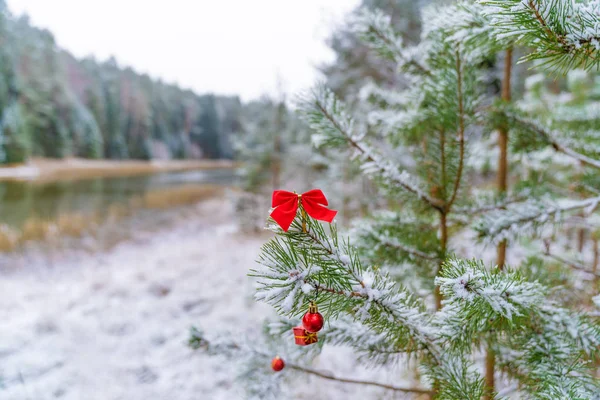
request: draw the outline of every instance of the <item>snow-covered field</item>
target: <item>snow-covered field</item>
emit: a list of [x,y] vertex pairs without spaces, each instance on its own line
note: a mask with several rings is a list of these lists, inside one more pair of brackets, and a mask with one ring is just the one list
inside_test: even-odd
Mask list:
[[[263,316],[271,314],[271,309],[252,300],[252,283],[246,275],[267,235],[245,235],[238,232],[226,200],[218,199],[199,204],[194,215],[158,232],[138,232],[129,240],[108,251],[90,253],[82,250],[59,251],[48,254],[14,257],[9,265],[0,266],[0,400],[41,400],[58,398],[72,400],[148,400],[243,399],[244,395],[229,364],[189,349],[186,344],[190,326],[199,325],[205,330],[229,331],[260,330]],[[376,390],[302,376],[286,399],[347,399],[406,398]],[[398,372],[393,370],[368,371],[358,367],[347,349],[326,349],[317,362],[317,367],[347,377],[358,377],[398,384]]]

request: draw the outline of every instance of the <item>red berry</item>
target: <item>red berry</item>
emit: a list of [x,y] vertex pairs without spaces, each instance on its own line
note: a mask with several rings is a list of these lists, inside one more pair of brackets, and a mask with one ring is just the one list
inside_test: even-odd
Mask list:
[[277,372],[278,372],[284,369],[285,365],[284,360],[282,359],[278,356],[274,357],[271,364],[273,370]]
[[322,329],[324,322],[323,316],[318,312],[315,313],[307,312],[302,319],[302,323],[305,330],[312,333],[316,333]]

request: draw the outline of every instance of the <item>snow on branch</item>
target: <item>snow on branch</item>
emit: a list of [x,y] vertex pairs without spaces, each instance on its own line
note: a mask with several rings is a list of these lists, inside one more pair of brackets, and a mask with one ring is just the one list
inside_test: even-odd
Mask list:
[[429,376],[433,377],[439,385],[437,396],[436,398],[443,399],[461,400],[468,399],[480,399],[484,394],[484,382],[480,374],[477,369],[470,360],[458,356],[446,350],[443,355],[439,366],[431,368],[425,365],[425,370],[429,372]]
[[544,399],[568,398],[597,399],[600,392],[600,381],[591,377],[594,367],[593,363],[583,362],[586,356],[597,352],[600,341],[600,327],[585,315],[572,312],[550,301],[540,304],[539,317],[531,320],[531,329],[513,332],[512,336],[507,336],[497,351],[499,362],[508,374],[518,380],[526,391]]
[[524,201],[527,193],[521,193],[513,197],[504,198],[484,197],[486,196],[479,197],[475,197],[474,202],[470,206],[456,207],[453,209],[453,213],[470,216],[477,215],[484,213],[503,209],[510,205]]
[[315,132],[312,137],[315,146],[329,145],[333,147],[348,146],[354,151],[356,157],[360,160],[363,173],[382,179],[393,187],[398,186],[436,209],[440,209],[444,206],[443,201],[429,196],[420,181],[383,156],[367,143],[365,139],[366,132],[356,132],[355,122],[348,114],[343,103],[339,101],[333,92],[324,86],[320,85],[309,96],[305,96],[298,104],[300,112],[303,118]]
[[402,38],[394,29],[391,23],[391,18],[380,10],[371,10],[364,8],[353,18],[352,25],[352,29],[361,39],[375,50],[382,56],[395,62],[406,70],[424,75],[432,75],[427,67],[416,58],[416,52],[405,49]]
[[542,124],[541,123],[530,118],[524,117],[508,111],[504,111],[503,113],[506,118],[517,127],[527,132],[531,132],[539,137],[554,148],[558,152],[560,152],[576,160],[589,167],[600,169],[600,160],[594,159],[572,149],[562,142],[560,135]]
[[378,269],[362,265],[354,248],[344,241],[340,240],[334,227],[330,237],[321,224],[309,218],[307,222],[307,231],[303,232],[301,223],[296,220],[288,232],[280,231],[277,237],[268,242],[263,248],[258,261],[262,268],[251,271],[251,275],[258,278],[258,291],[255,297],[272,305],[284,315],[299,315],[305,311],[308,302],[317,296],[323,310],[333,317],[350,309],[352,317],[375,330],[388,332],[387,340],[394,344],[398,350],[409,351],[431,349],[433,345],[432,332],[426,321],[430,320],[422,304],[417,299]]
[[511,324],[515,318],[530,315],[544,302],[544,289],[542,285],[532,282],[527,282],[519,273],[507,270],[502,272],[498,269],[487,270],[481,261],[453,259],[449,259],[444,263],[440,275],[436,280],[444,297],[443,303],[446,307],[440,311],[440,315],[451,313],[464,318],[464,323],[472,325],[476,328],[483,326],[491,320],[499,321],[503,319]]
[[422,18],[425,22],[423,28],[423,37],[428,38],[430,43],[430,53],[428,57],[438,57],[435,53],[439,52],[439,46],[451,45],[452,50],[459,50],[467,63],[474,64],[481,61],[504,45],[498,41],[496,29],[489,23],[489,19],[484,15],[485,7],[468,1],[459,1],[455,4],[442,6],[433,4],[424,9]]
[[492,23],[500,32],[500,36],[512,39],[535,50],[523,58],[522,61],[541,60],[542,66],[559,71],[566,72],[574,68],[598,69],[600,65],[600,0],[575,1],[571,0],[480,0],[479,3],[488,7],[486,12],[491,19]]
[[600,203],[600,197],[594,197],[583,200],[578,200],[564,199],[552,202],[548,201],[530,201],[509,205],[506,209],[493,211],[482,216],[475,224],[475,229],[479,234],[480,237],[488,239],[494,243],[498,243],[503,240],[514,239],[520,236],[537,233],[542,226],[562,220],[563,215],[573,211],[582,210],[587,214],[591,213],[597,208]]
[[425,260],[434,261],[439,261],[441,257],[437,253],[439,246],[439,240],[432,226],[404,212],[400,213],[389,211],[382,211],[374,214],[372,218],[356,220],[352,225],[351,235],[358,247],[362,250],[361,254],[365,253],[373,255],[369,258],[379,258],[375,253],[384,252],[382,259],[398,261],[405,259],[412,262]]

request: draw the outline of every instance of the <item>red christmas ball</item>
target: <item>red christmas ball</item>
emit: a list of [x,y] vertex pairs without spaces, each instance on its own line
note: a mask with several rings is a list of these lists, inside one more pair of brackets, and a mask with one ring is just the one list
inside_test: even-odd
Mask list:
[[315,333],[321,330],[324,324],[324,319],[322,315],[318,311],[317,306],[312,302],[309,307],[309,311],[304,315],[302,320],[302,324],[305,330],[311,333]]
[[276,356],[272,361],[271,366],[274,371],[278,372],[284,369],[285,365],[284,360],[282,359],[278,356]]

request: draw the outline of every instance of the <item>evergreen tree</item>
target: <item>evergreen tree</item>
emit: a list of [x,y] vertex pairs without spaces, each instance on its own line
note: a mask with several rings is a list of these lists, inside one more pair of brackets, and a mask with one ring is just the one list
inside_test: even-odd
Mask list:
[[197,119],[196,124],[195,137],[192,138],[201,146],[204,154],[208,158],[221,158],[221,146],[219,141],[220,123],[215,96],[211,95],[207,95],[200,98],[199,103],[200,112]]
[[[508,103],[509,95],[495,101],[489,94],[489,61],[521,44],[531,48],[524,60],[543,60],[542,66],[554,72],[580,67],[597,68],[599,16],[599,1],[578,2],[550,0],[528,1],[501,1],[462,2],[442,7],[431,7],[424,11],[422,41],[414,46],[406,46],[386,15],[379,11],[361,13],[353,24],[356,34],[381,55],[394,61],[408,86],[404,89],[381,87],[370,96],[369,115],[354,117],[331,90],[321,85],[301,100],[300,111],[314,132],[312,141],[324,147],[352,150],[353,159],[387,196],[388,208],[358,222],[350,238],[340,235],[334,223],[328,227],[306,215],[301,204],[289,231],[272,222],[268,225],[276,236],[264,245],[253,275],[257,280],[257,299],[271,304],[283,319],[269,325],[266,340],[247,342],[193,330],[190,345],[243,361],[249,398],[276,398],[282,382],[297,372],[441,399],[520,398],[553,399],[600,399],[600,383],[595,374],[600,335],[597,288],[580,277],[595,273],[580,263],[553,256],[563,268],[558,271],[544,260],[553,255],[547,243],[564,246],[562,223],[574,220],[581,225],[597,227],[600,194],[597,184],[600,136],[593,116],[585,115],[584,135],[575,134],[565,114],[555,120],[553,112],[543,113],[523,102]],[[351,346],[362,361],[383,367],[408,359],[417,364],[422,377],[414,388],[337,377],[306,366],[325,344]],[[486,189],[486,184],[477,185],[480,174],[476,158],[483,158],[496,130],[515,145],[510,156],[500,140],[499,151],[508,162],[518,157],[517,149],[534,159],[547,148],[572,161],[565,169],[554,155],[529,171],[526,165],[496,166],[500,176],[512,171],[520,181],[510,191]],[[300,355],[284,345],[293,341],[290,330],[307,310],[310,302],[317,302],[327,321],[318,343]],[[474,259],[485,255],[485,245],[504,243],[529,255],[528,259],[515,258],[515,266]],[[268,366],[273,355],[283,353],[289,373],[274,374]],[[572,115],[578,100],[586,97],[571,76],[572,106],[567,113]],[[486,374],[482,375],[481,349],[487,349]],[[579,289],[583,304],[567,294]],[[495,383],[494,376],[502,373],[506,383]],[[505,56],[508,76],[512,57]]]
[[17,82],[14,59],[14,53],[12,47],[12,34],[7,23],[8,13],[4,1],[0,1],[0,120],[0,163],[16,163],[25,161],[30,153],[30,143],[19,104],[18,99]]
[[[240,130],[239,121],[243,106],[239,100],[220,96],[200,96],[190,91],[159,81],[118,65],[115,59],[99,62],[91,58],[79,60],[57,46],[50,32],[33,27],[27,17],[15,18],[6,9],[5,4],[0,3],[0,118],[6,114],[2,144],[3,162],[24,162],[32,153],[38,156],[55,157],[76,156],[89,158],[134,159],[167,158],[199,158],[203,151],[209,157],[232,157],[229,136],[230,131]],[[200,107],[204,105],[206,112],[200,115]]]

